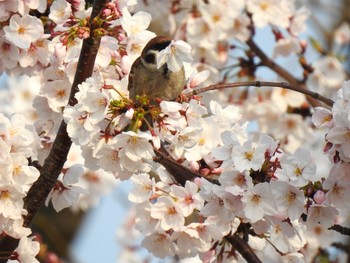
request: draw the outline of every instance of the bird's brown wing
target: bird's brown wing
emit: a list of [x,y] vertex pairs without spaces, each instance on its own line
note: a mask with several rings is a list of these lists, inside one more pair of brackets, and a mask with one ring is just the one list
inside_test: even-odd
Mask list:
[[139,56],[134,62],[131,67],[129,74],[128,83],[128,90],[130,91],[132,89],[133,85],[134,85],[132,80],[135,74],[135,72],[137,68],[141,62],[141,58]]

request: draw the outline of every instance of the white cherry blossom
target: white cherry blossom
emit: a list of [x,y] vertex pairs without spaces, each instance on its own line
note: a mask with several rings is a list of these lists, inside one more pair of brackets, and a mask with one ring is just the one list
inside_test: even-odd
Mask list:
[[29,15],[25,15],[22,17],[16,14],[11,17],[9,25],[4,27],[3,30],[4,30],[6,39],[20,48],[26,49],[30,47],[31,43],[36,41],[43,37],[44,33],[43,25],[40,19]]
[[172,229],[176,230],[183,226],[185,222],[184,216],[181,208],[180,205],[175,202],[172,197],[166,196],[161,196],[157,198],[157,202],[152,206],[151,211],[151,216],[156,219],[159,219],[161,228],[166,231],[167,230]]

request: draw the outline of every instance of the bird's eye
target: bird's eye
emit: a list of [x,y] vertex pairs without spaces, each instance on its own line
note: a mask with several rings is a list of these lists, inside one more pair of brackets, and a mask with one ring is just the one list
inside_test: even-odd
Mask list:
[[155,64],[156,60],[155,54],[154,53],[150,53],[145,56],[145,61],[150,64]]

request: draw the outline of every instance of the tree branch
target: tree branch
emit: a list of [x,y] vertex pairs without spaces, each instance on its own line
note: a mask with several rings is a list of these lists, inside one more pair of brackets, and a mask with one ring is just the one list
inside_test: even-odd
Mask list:
[[232,235],[230,235],[225,237],[226,240],[240,253],[247,262],[252,263],[262,263],[260,259],[257,257],[255,253],[248,244],[244,241],[236,234]]
[[[253,40],[252,38],[246,42],[247,44],[250,48],[260,59],[262,64],[278,74],[278,75],[284,79],[293,86],[296,87],[300,87],[300,89],[307,90],[307,89],[306,85],[296,78],[286,70],[280,66],[268,57],[256,44]],[[311,105],[314,107],[320,106],[320,103],[312,97],[308,99]]]
[[346,227],[336,224],[327,229],[332,230],[333,230],[343,235],[345,235],[350,236],[350,228]]
[[[25,202],[24,206],[28,213],[24,218],[24,226],[29,226],[36,213],[44,204],[46,199],[52,188],[53,188],[67,158],[68,153],[72,143],[66,131],[66,124],[63,120],[60,125],[59,129],[51,150],[40,172],[40,175],[37,181],[33,183],[24,201]],[[89,38],[84,39],[73,84],[72,85],[70,96],[68,104],[73,107],[76,104],[75,95],[78,90],[78,85],[85,81],[86,78],[90,77],[93,71],[95,60],[100,43],[101,36],[94,34],[94,19],[109,0],[95,0],[90,20],[90,25],[91,29]],[[10,253],[18,246],[18,240],[6,235],[0,242],[0,252],[6,252]],[[0,263],[7,262],[7,259],[0,259]]]
[[331,107],[334,103],[334,101],[319,94],[320,93],[313,92],[303,88],[301,88],[298,86],[294,86],[288,83],[284,82],[277,82],[257,81],[253,81],[249,82],[240,82],[232,83],[216,84],[212,85],[202,88],[193,90],[193,91],[186,94],[187,98],[194,95],[212,90],[218,90],[222,89],[240,87],[244,86],[248,86],[263,87],[263,86],[270,87],[279,87],[285,89],[292,90],[306,95],[314,99],[322,102]]

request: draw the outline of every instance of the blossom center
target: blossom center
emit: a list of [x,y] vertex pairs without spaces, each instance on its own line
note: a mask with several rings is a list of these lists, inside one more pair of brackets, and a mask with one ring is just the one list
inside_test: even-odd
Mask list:
[[185,201],[188,205],[189,204],[193,203],[193,199],[192,196],[187,196],[185,197]]
[[245,158],[250,161],[253,159],[253,153],[251,152],[245,152]]
[[258,204],[259,204],[261,200],[261,196],[259,195],[253,195],[252,199],[251,200],[253,203]]
[[60,90],[57,92],[57,96],[62,97],[66,96],[65,95],[65,90]]
[[263,1],[260,5],[260,9],[263,9],[261,10],[266,11],[268,9],[269,5],[268,3],[264,2]]
[[20,26],[17,31],[19,33],[17,34],[23,35],[25,32],[25,28],[22,26]]
[[294,202],[294,201],[296,198],[296,193],[292,192],[290,192],[287,197],[287,201],[289,204]]
[[295,171],[294,172],[297,177],[302,175],[303,169],[299,167],[296,167]]
[[9,199],[11,196],[8,190],[4,190],[0,192],[0,199]]
[[177,214],[175,207],[171,207],[169,208],[168,209],[167,214],[169,215],[173,215]]

